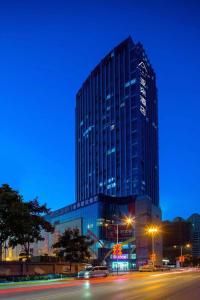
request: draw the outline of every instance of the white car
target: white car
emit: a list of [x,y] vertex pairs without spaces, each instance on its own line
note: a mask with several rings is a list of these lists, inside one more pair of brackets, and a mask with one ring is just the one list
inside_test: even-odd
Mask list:
[[146,264],[148,265],[143,265],[139,267],[139,271],[142,272],[152,272],[156,270],[155,266],[154,268],[153,265],[150,265]]
[[107,277],[109,274],[108,268],[105,266],[94,266],[96,267],[92,267],[86,268],[86,269],[79,272],[77,278],[86,278],[84,279],[99,277]]
[[161,271],[167,271],[171,269],[167,266],[164,266],[160,265],[154,266],[150,264],[148,265],[149,264],[141,266],[139,268],[140,273],[141,272],[146,272]]

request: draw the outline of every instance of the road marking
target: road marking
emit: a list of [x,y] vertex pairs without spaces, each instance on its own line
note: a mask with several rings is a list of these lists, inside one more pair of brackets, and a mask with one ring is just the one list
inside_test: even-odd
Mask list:
[[192,270],[188,269],[190,270],[183,270],[170,272],[166,272],[157,274],[150,275],[155,277],[158,276],[156,277],[167,275],[179,274],[183,274],[194,271]]

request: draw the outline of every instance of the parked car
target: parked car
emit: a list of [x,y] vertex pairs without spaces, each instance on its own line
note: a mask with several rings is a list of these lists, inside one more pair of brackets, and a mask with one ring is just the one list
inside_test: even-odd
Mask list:
[[105,266],[96,266],[94,267],[89,267],[84,270],[80,271],[78,274],[77,278],[85,278],[85,279],[97,277],[107,277],[109,274],[108,268]]
[[163,265],[157,265],[153,266],[152,264],[148,264],[146,265],[140,266],[139,269],[140,272],[148,272],[161,271],[165,271],[170,270],[170,267]]
[[32,257],[32,254],[29,254],[27,257],[27,254],[23,252],[22,251],[19,255],[19,261],[25,262],[26,261],[30,261]]
[[156,270],[154,266],[153,268],[153,265],[145,264],[147,265],[143,265],[139,267],[139,271],[142,272],[152,272]]

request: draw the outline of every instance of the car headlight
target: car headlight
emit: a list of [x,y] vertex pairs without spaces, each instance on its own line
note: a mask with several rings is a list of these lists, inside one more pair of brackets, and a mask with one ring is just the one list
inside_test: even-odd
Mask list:
[[89,274],[91,274],[89,272],[85,272],[84,276],[85,278],[89,278]]

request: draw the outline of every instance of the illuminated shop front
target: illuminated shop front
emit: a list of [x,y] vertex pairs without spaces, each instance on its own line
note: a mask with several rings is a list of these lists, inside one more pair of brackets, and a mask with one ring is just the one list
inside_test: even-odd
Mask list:
[[123,254],[117,257],[116,255],[111,255],[110,260],[111,263],[110,264],[113,271],[127,271],[136,269],[136,254],[131,254],[130,256],[127,252],[126,254]]
[[121,271],[128,271],[129,269],[129,262],[127,261],[117,261],[119,262],[115,261],[112,261],[112,270],[114,271],[118,271],[116,270]]
[[[94,243],[91,248],[92,262],[95,264],[105,264],[110,268],[115,270],[117,267],[117,260],[118,262],[118,270],[133,270],[141,264],[148,261],[150,253],[150,245],[146,242],[147,238],[143,234],[143,229],[146,224],[156,218],[159,222],[160,211],[156,206],[152,206],[151,201],[147,198],[143,198],[143,199],[131,196],[125,197],[113,197],[100,194],[85,200],[70,205],[53,212],[46,217],[55,227],[55,234],[46,236],[44,241],[41,241],[38,245],[38,250],[45,249],[45,254],[52,255],[52,245],[61,233],[68,228],[79,228],[81,234],[90,236]],[[122,245],[122,255],[117,258],[113,254],[112,250],[114,245],[118,243]],[[130,226],[125,225],[123,221],[126,216],[134,218],[138,221]],[[137,229],[137,224],[140,224],[141,230]],[[161,252],[158,248],[157,253]]]

